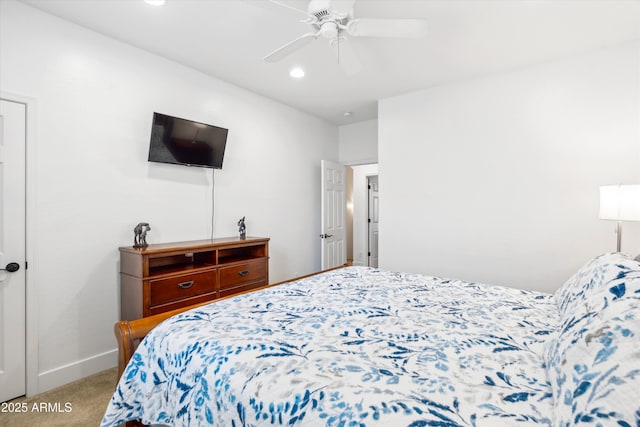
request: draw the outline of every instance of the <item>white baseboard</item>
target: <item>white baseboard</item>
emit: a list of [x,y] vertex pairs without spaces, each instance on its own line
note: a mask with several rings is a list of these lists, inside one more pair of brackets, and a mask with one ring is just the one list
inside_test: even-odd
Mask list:
[[117,366],[117,359],[118,351],[115,349],[85,359],[43,372],[38,375],[38,388],[37,393],[41,393],[61,386],[111,368]]

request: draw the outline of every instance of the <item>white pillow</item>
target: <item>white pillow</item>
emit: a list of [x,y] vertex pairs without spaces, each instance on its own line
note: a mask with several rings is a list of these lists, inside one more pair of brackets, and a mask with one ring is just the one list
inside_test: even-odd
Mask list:
[[548,342],[545,349],[545,361],[554,396],[554,426],[566,426],[584,423],[597,425],[640,426],[640,264],[620,254],[606,254],[594,259],[573,276],[555,295],[561,314],[561,322],[558,329]]

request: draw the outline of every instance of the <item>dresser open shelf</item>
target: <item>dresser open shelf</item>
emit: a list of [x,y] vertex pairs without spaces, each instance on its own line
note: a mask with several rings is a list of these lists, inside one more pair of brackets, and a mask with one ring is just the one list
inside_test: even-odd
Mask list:
[[131,320],[149,316],[182,307],[235,294],[268,284],[269,238],[249,237],[242,239],[235,237],[148,245],[146,248],[120,247],[121,320]]

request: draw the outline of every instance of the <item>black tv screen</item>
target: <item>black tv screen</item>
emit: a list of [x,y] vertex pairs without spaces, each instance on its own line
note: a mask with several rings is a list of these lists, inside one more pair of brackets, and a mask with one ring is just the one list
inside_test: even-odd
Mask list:
[[148,161],[155,162],[204,167],[218,169],[222,168],[228,130],[220,127],[170,116],[154,112],[149,151]]

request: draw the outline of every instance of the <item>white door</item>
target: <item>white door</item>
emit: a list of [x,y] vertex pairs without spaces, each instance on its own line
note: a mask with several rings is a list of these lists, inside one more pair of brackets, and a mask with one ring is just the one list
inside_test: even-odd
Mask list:
[[321,162],[321,190],[322,194],[321,203],[322,214],[321,215],[321,264],[323,270],[343,265],[346,263],[346,190],[345,167],[340,164],[323,160]]
[[[25,263],[26,252],[25,241],[25,162],[26,140],[26,104],[1,99],[0,104],[0,270],[0,298],[0,402],[24,395],[26,391],[26,339],[25,296],[26,286]],[[19,270],[11,272],[17,264]]]
[[378,176],[368,177],[368,256],[368,266],[378,268],[378,247],[379,235],[378,231],[379,223],[379,199]]

